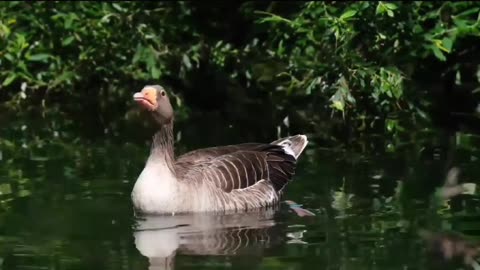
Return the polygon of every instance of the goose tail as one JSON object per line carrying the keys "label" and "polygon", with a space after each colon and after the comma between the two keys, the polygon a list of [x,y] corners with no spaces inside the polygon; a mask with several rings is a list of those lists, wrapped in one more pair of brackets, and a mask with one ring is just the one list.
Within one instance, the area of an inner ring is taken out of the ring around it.
{"label": "goose tail", "polygon": [[285,152],[286,153],[292,156],[296,159],[301,155],[306,146],[307,146],[308,142],[307,136],[302,134],[301,134],[296,135],[282,138],[272,142],[270,143],[282,146]]}

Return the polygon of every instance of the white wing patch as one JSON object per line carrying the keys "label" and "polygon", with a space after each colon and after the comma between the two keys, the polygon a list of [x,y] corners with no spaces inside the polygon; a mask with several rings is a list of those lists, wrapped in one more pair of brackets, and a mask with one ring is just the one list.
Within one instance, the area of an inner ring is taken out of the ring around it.
{"label": "white wing patch", "polygon": [[282,147],[285,153],[292,156],[296,159],[298,159],[297,158],[294,152],[291,147],[292,142],[288,139],[285,140],[278,143],[276,143]]}

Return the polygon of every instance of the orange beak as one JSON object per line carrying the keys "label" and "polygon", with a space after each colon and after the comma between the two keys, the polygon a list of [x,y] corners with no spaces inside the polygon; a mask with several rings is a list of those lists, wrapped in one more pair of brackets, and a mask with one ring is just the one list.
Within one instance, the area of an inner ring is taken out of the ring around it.
{"label": "orange beak", "polygon": [[133,99],[143,107],[148,110],[152,111],[156,109],[158,105],[157,102],[156,90],[153,88],[147,87],[149,88],[145,88],[140,92],[138,92],[133,95]]}

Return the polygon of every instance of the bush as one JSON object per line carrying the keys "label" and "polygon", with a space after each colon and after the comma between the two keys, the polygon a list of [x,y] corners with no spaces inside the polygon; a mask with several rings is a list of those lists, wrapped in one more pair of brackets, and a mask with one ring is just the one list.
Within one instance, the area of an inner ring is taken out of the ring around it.
{"label": "bush", "polygon": [[[8,107],[20,110],[28,105],[49,107],[58,106],[69,112],[81,113],[87,110],[94,110],[108,118],[118,118],[119,113],[127,111],[125,104],[130,101],[132,92],[148,83],[157,82],[171,86],[180,117],[188,117],[188,109],[197,97],[207,95],[209,100],[235,97],[233,102],[241,103],[241,98],[231,94],[243,91],[249,98],[272,102],[277,109],[302,110],[304,118],[319,124],[325,114],[338,112],[332,116],[346,124],[355,119],[383,119],[386,130],[395,130],[395,122],[387,117],[392,114],[404,112],[415,114],[431,100],[415,87],[418,78],[437,80],[445,73],[459,73],[462,69],[462,60],[478,54],[479,20],[479,5],[475,2],[297,2],[292,3],[274,2],[202,5],[191,2],[88,2],[68,3],[49,1],[45,2],[0,2],[0,99],[7,102]],[[190,95],[194,97],[187,107],[183,101]]]}

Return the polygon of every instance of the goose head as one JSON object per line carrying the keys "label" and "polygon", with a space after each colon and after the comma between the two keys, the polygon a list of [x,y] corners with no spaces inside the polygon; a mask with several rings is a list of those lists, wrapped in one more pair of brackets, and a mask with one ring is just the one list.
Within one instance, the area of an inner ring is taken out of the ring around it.
{"label": "goose head", "polygon": [[146,85],[141,91],[134,94],[133,99],[143,108],[150,112],[155,120],[162,125],[170,123],[173,119],[174,113],[168,96],[165,90],[162,86],[158,85]]}

